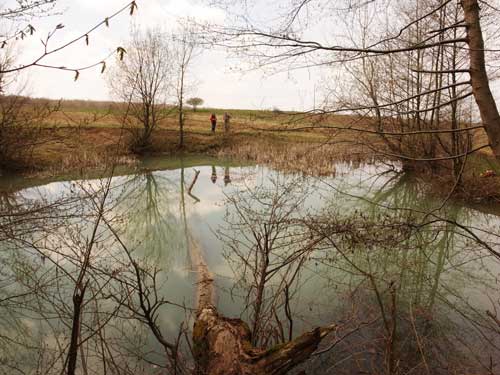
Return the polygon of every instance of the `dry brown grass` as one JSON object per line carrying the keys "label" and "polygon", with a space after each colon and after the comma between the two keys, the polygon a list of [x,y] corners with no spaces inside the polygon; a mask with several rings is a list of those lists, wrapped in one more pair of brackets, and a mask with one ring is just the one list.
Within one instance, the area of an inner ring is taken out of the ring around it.
{"label": "dry brown grass", "polygon": [[[150,153],[176,155],[181,152],[226,157],[268,165],[284,170],[309,174],[321,175],[335,173],[334,161],[362,161],[387,158],[383,153],[375,153],[374,149],[383,150],[384,146],[379,138],[375,135],[345,130],[351,127],[371,129],[365,117],[329,115],[322,117],[260,111],[239,110],[229,111],[232,115],[230,136],[222,134],[222,110],[203,109],[196,112],[186,111],[185,132],[185,147],[181,150],[178,146],[178,126],[175,112],[162,122],[153,137]],[[120,114],[123,110],[123,104],[104,102],[66,101],[61,104],[62,111],[53,113],[45,125],[42,136],[46,139],[35,151],[31,170],[54,174],[87,168],[98,168],[111,160],[126,164],[134,163],[135,157],[127,148],[129,133],[120,126]],[[495,177],[486,181],[478,176],[489,166],[476,162],[469,165],[464,176],[464,188],[458,189],[456,195],[467,199],[478,196],[496,200],[500,193],[500,178]],[[420,175],[436,187],[432,190],[441,191],[440,186],[448,186],[454,182],[445,175],[450,175],[448,163],[444,163],[437,171],[419,170]],[[216,135],[211,133],[209,118],[211,112],[215,112],[219,119]],[[477,131],[474,140],[475,146],[487,143],[486,135],[481,131]],[[344,130],[320,128],[310,129],[312,125],[332,124]],[[487,149],[477,160],[488,159],[491,151]],[[307,128],[300,131],[293,131],[297,128]]]}
{"label": "dry brown grass", "polygon": [[249,140],[245,143],[234,143],[223,148],[218,151],[217,156],[225,158],[233,158],[237,160],[250,161],[271,166],[277,169],[309,175],[314,175],[318,176],[335,174],[335,163],[341,161],[346,161],[359,162],[369,160],[373,160],[374,156],[369,149],[362,145],[350,145],[347,150],[345,144],[334,146],[329,142],[285,142],[261,138]]}
{"label": "dry brown grass", "polygon": [[[150,152],[154,154],[176,154],[180,152],[197,153],[232,157],[260,162],[271,163],[277,167],[290,169],[287,165],[299,170],[312,170],[305,167],[309,163],[315,165],[314,169],[323,174],[330,168],[330,159],[348,157],[359,158],[361,153],[349,133],[321,129],[300,131],[287,131],[292,127],[310,126],[316,119],[283,113],[241,110],[232,111],[231,132],[228,137],[222,133],[222,120],[223,110],[203,110],[195,112],[191,111],[186,112],[185,129],[185,146],[181,151],[178,146],[178,127],[176,113],[162,121],[153,136]],[[121,118],[123,111],[123,104],[103,102],[62,101],[61,110],[52,114],[43,125],[45,142],[35,151],[32,170],[80,169],[84,167],[94,167],[114,156],[119,157],[132,156],[127,147],[129,136],[127,129],[122,129]],[[345,116],[330,116],[329,120],[344,126],[352,125],[353,117]],[[211,112],[215,112],[220,120],[215,134],[211,134],[209,117]],[[362,153],[368,152],[364,148]]]}

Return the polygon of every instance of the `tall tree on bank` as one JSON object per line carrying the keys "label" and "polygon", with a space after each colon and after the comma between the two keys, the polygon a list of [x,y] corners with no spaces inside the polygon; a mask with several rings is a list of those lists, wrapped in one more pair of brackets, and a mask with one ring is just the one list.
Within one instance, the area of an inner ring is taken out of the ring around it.
{"label": "tall tree on bank", "polygon": [[141,153],[151,146],[151,136],[161,121],[167,117],[170,112],[167,108],[167,101],[170,95],[173,72],[171,57],[167,40],[162,32],[150,29],[144,32],[137,30],[133,31],[126,59],[119,58],[116,68],[111,71],[108,77],[108,83],[113,94],[118,98],[130,104],[125,120],[132,135],[130,147],[134,152]]}
{"label": "tall tree on bank", "polygon": [[178,112],[179,132],[179,147],[184,147],[184,141],[185,108],[184,107],[186,94],[189,89],[188,80],[189,71],[194,60],[198,54],[198,44],[193,30],[185,23],[180,26],[178,30],[173,32],[171,50],[175,73],[175,92]]}
{"label": "tall tree on bank", "polygon": [[[436,75],[467,74],[471,78],[464,84],[470,89],[462,95],[438,106],[443,108],[463,99],[463,95],[473,95],[478,107],[482,122],[488,138],[488,143],[467,152],[474,152],[479,148],[490,147],[496,157],[500,156],[500,118],[497,105],[489,87],[488,59],[494,60],[495,48],[485,48],[484,42],[493,32],[493,28],[485,29],[489,16],[492,24],[499,11],[494,1],[463,0],[458,3],[448,0],[435,0],[418,2],[424,9],[409,22],[403,23],[397,13],[397,7],[401,4],[388,1],[341,1],[333,3],[323,0],[309,0],[293,1],[283,0],[275,4],[281,13],[280,22],[262,28],[252,21],[250,15],[237,19],[233,26],[208,25],[206,30],[216,45],[229,47],[231,51],[250,57],[254,65],[265,66],[284,63],[287,69],[299,69],[314,66],[331,66],[340,63],[348,64],[353,61],[368,57],[374,58],[411,52],[419,53],[436,49],[460,48],[468,51],[468,63],[467,67],[447,70],[433,69],[419,73]],[[351,16],[360,9],[370,7],[377,9],[378,13],[367,26],[371,39],[365,46],[349,43],[348,31],[343,30],[330,39],[310,30],[319,24],[338,24],[338,20]],[[449,22],[439,29],[431,30],[422,40],[414,40],[408,35],[417,25],[438,18],[442,9],[448,9],[448,15],[458,11],[458,22]],[[384,108],[385,116],[399,113],[395,107],[409,101],[423,101],[428,92],[420,92],[399,99],[395,102],[388,100],[378,102],[378,108]],[[376,109],[372,104],[360,108],[342,107],[321,112],[334,113]],[[234,2],[222,0],[217,2],[225,7],[233,6]],[[430,105],[420,109],[421,113],[437,109]],[[439,91],[450,89],[447,84],[433,89]],[[391,136],[407,137],[411,135],[402,132]],[[445,130],[460,133],[463,129]],[[464,156],[455,154],[451,158]],[[495,40],[488,38],[489,43]]]}
{"label": "tall tree on bank", "polygon": [[[430,49],[410,51],[380,56],[364,56],[354,61],[348,61],[335,70],[341,71],[328,87],[330,99],[324,108],[350,108],[367,123],[382,142],[373,145],[365,141],[366,146],[376,152],[402,158],[404,169],[423,168],[442,173],[444,164],[441,158],[450,158],[454,168],[445,169],[446,173],[453,172],[453,177],[458,178],[465,158],[455,157],[473,150],[472,135],[481,126],[471,124],[471,105],[472,97],[468,75],[459,71],[468,67],[468,52],[455,45]],[[442,8],[436,17],[421,21],[416,21],[406,33],[406,37],[413,43],[423,42],[434,31],[460,21],[457,9]],[[372,36],[368,26],[374,14],[375,9],[361,8],[352,22],[346,21],[346,27],[352,28],[351,44],[358,44],[363,48],[369,47]],[[429,6],[434,8],[434,1],[424,0],[417,2],[407,2],[399,4],[396,10],[401,23],[409,23],[427,12]],[[439,39],[447,37],[456,39],[457,29],[451,29]],[[424,164],[416,161],[420,159],[430,160]],[[373,139],[373,133],[368,139]]]}
{"label": "tall tree on bank", "polygon": [[490,145],[495,155],[500,158],[500,117],[497,105],[491,91],[489,84],[489,80],[486,68],[485,49],[480,19],[480,8],[477,0],[462,0],[461,4],[464,14],[464,22],[466,26],[468,50],[469,50],[470,62],[469,74],[470,74],[472,90],[480,113],[482,122],[489,139]]}

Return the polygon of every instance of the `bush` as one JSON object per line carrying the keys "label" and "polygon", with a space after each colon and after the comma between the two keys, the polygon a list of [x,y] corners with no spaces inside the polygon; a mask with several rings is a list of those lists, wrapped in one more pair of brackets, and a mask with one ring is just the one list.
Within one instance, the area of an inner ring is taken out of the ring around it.
{"label": "bush", "polygon": [[19,96],[2,96],[0,98],[0,170],[17,170],[32,167],[32,156],[35,148],[46,141],[41,137],[42,125],[51,114],[58,109],[59,104],[39,103],[32,102],[30,98]]}

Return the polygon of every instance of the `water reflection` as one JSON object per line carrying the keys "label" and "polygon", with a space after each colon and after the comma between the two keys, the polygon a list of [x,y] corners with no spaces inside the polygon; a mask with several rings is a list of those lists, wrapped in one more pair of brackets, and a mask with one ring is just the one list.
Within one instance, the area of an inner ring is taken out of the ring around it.
{"label": "water reflection", "polygon": [[146,252],[151,256],[157,257],[157,261],[165,265],[182,257],[179,252],[185,252],[185,234],[180,230],[182,217],[181,215],[183,199],[179,199],[183,189],[183,180],[177,181],[172,177],[153,172],[148,172],[143,174],[125,178],[120,184],[120,192],[115,199],[117,203],[116,209],[123,217],[121,228],[126,242],[139,246],[142,252]]}
{"label": "water reflection", "polygon": [[[226,256],[235,273],[236,282],[231,292],[244,308],[242,313],[252,329],[254,343],[267,346],[290,339],[294,335],[293,328],[299,326],[299,333],[308,327],[335,321],[347,322],[339,327],[339,337],[346,335],[350,338],[331,343],[345,356],[339,361],[338,352],[325,351],[313,361],[317,372],[370,373],[383,369],[388,373],[449,373],[451,367],[456,371],[493,371],[500,343],[497,322],[485,313],[485,308],[492,308],[492,302],[487,300],[486,295],[498,295],[498,261],[457,225],[476,225],[487,222],[491,236],[481,236],[495,246],[498,242],[499,222],[464,207],[449,205],[439,213],[447,219],[428,222],[426,212],[432,211],[440,203],[428,199],[422,186],[407,183],[399,174],[375,182],[362,178],[353,183],[352,175],[341,181],[322,181],[337,192],[318,204],[303,204],[304,196],[317,196],[318,192],[310,180],[285,179],[279,183],[271,177],[273,188],[267,191],[261,187],[229,197],[228,201],[235,209],[228,209],[227,218],[228,225],[220,236],[226,243]],[[351,193],[361,189],[360,182],[366,184],[361,201]],[[329,209],[307,212],[306,207],[322,207],[331,201]],[[281,216],[283,209],[291,216]]]}
{"label": "water reflection", "polygon": [[[452,371],[494,371],[500,342],[496,323],[485,314],[485,308],[491,308],[491,303],[478,296],[498,295],[498,259],[493,257],[455,223],[466,225],[480,225],[494,235],[482,235],[484,239],[494,246],[498,243],[499,221],[460,206],[449,205],[439,213],[446,220],[429,220],[426,212],[432,212],[440,203],[428,199],[422,186],[410,183],[403,175],[380,182],[380,188],[373,187],[359,199],[348,196],[358,201],[356,212],[332,226],[332,220],[319,232],[326,234],[335,251],[316,258],[322,265],[322,272],[329,285],[342,286],[342,293],[347,296],[351,309],[346,312],[351,318],[344,332],[356,332],[338,346],[343,355],[315,360],[319,368],[342,373],[355,371],[370,372],[383,368],[388,373],[448,373]],[[336,190],[342,195],[357,188],[345,181]],[[336,204],[325,215],[329,217],[344,217]],[[339,224],[349,228],[340,237],[336,231]],[[369,322],[371,328],[359,329]]]}
{"label": "water reflection", "polygon": [[217,180],[217,174],[216,169],[214,165],[212,165],[212,169],[211,178],[212,183],[215,184]]}
{"label": "water reflection", "polygon": [[304,205],[312,203],[308,200],[314,192],[314,184],[305,184],[304,178],[289,178],[278,173],[265,182],[251,189],[237,190],[227,198],[228,207],[224,225],[218,232],[219,238],[225,245],[224,255],[234,274],[234,284],[231,290],[232,294],[240,296],[241,311],[250,325],[253,345],[267,347],[290,340],[294,334],[294,318],[290,310],[301,281],[301,271],[305,261],[319,241],[310,237],[310,232],[301,224],[300,219],[305,213]]}
{"label": "water reflection", "polygon": [[230,171],[230,167],[226,165],[224,169],[224,183],[226,186],[230,183],[231,183]]}
{"label": "water reflection", "polygon": [[[227,316],[241,316],[250,325],[253,343],[266,348],[284,342],[315,326],[337,322],[338,329],[304,368],[315,373],[489,373],[496,373],[500,333],[497,323],[484,312],[498,303],[498,263],[463,226],[474,227],[473,233],[494,248],[498,248],[499,219],[459,205],[448,205],[437,212],[444,220],[425,214],[441,205],[428,197],[425,188],[397,172],[397,167],[336,165],[336,176],[317,178],[292,175],[259,167],[238,167],[225,163],[218,165],[208,163],[204,166],[158,171],[146,171],[114,178],[105,214],[144,274],[144,286],[160,304],[154,315],[163,336],[174,342],[182,327],[191,326],[190,310],[195,304],[192,272],[188,252],[189,238],[196,238],[204,250],[207,264],[216,277],[219,311]],[[1,337],[2,372],[16,367],[25,372],[59,373],[64,365],[71,320],[72,271],[78,268],[95,219],[92,198],[100,197],[102,180],[50,184],[0,196],[2,210],[11,221],[19,207],[51,202],[65,196],[70,203],[62,210],[33,214],[43,225],[15,225],[16,233],[2,238],[0,285]],[[99,240],[92,261],[89,302],[84,311],[82,332],[88,373],[102,373],[104,368],[116,373],[158,373],[158,369],[168,365],[161,346],[141,319],[133,264],[105,224],[98,230]],[[85,189],[96,193],[86,200],[71,200],[82,196]],[[184,359],[189,362],[189,346],[184,339]]]}

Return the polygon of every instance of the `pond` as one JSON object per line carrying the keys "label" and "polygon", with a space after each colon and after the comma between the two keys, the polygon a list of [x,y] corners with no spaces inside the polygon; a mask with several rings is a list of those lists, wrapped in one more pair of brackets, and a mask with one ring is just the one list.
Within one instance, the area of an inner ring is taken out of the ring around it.
{"label": "pond", "polygon": [[[250,325],[254,345],[271,348],[317,326],[337,324],[337,328],[303,367],[313,374],[346,373],[500,373],[500,327],[495,319],[496,309],[500,309],[499,259],[491,253],[499,250],[500,218],[494,214],[496,207],[472,207],[434,199],[424,186],[402,173],[396,163],[349,164],[337,162],[334,175],[318,177],[287,173],[259,165],[244,165],[231,161],[195,157],[186,159],[156,158],[146,159],[139,168],[114,170],[112,178],[95,175],[87,179],[17,180],[5,176],[1,182],[2,226],[0,289],[0,367],[3,373],[60,373],[66,362],[73,317],[72,297],[89,248],[88,259],[83,280],[87,286],[83,308],[78,368],[81,373],[136,373],[159,374],[166,363],[163,349],[148,325],[137,292],[143,290],[153,305],[153,316],[162,337],[171,342],[178,342],[185,361],[190,363],[190,333],[196,301],[196,274],[189,251],[193,243],[199,247],[216,284],[216,306],[223,316],[241,318]],[[132,265],[140,265],[140,282]]]}

